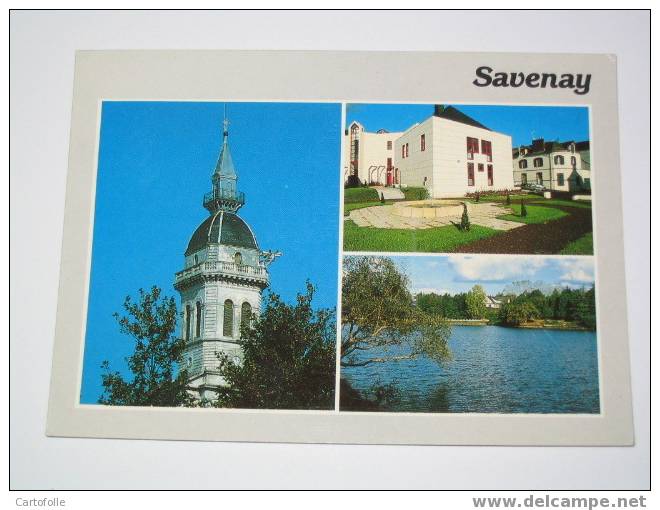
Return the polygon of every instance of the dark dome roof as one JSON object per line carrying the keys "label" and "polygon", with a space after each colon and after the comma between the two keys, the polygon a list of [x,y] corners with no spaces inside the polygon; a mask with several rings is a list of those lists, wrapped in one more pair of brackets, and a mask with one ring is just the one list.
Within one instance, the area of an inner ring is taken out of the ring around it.
{"label": "dark dome roof", "polygon": [[259,249],[256,240],[250,228],[240,217],[233,213],[225,211],[219,211],[210,216],[197,228],[191,238],[185,254],[187,256],[203,248],[208,244],[215,243],[253,249]]}

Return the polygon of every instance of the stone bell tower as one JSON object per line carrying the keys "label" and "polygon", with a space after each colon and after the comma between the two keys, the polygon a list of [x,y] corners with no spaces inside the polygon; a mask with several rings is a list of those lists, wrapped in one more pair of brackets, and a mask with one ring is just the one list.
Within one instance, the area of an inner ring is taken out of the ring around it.
{"label": "stone bell tower", "polygon": [[223,125],[223,138],[221,151],[211,181],[213,188],[203,196],[203,205],[210,214],[194,232],[186,248],[184,269],[176,273],[174,287],[181,295],[181,334],[186,343],[183,362],[190,375],[190,388],[198,398],[211,400],[217,396],[215,390],[224,383],[218,371],[218,353],[225,352],[236,361],[241,361],[242,353],[240,343],[240,325],[259,313],[262,292],[269,284],[268,266],[280,252],[261,252],[254,233],[247,223],[236,214],[245,203],[245,194],[237,190],[237,177],[228,144],[228,122],[225,118]]}

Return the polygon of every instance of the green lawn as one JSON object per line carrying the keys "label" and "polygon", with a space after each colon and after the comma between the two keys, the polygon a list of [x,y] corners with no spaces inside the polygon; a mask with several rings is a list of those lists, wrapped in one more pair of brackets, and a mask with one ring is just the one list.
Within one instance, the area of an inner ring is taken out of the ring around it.
{"label": "green lawn", "polygon": [[574,241],[571,242],[564,247],[560,252],[560,254],[565,255],[593,255],[593,233],[588,233]]}
{"label": "green lawn", "polygon": [[499,220],[500,219],[530,224],[544,223],[555,220],[568,215],[567,213],[556,208],[525,204],[528,216],[522,217],[520,215],[521,204],[513,203],[509,206],[513,209],[514,214],[509,214],[498,216]]}
{"label": "green lawn", "polygon": [[349,216],[350,211],[363,208],[377,206],[386,205],[380,202],[358,202],[354,203],[350,203],[344,204],[344,216]]}
{"label": "green lawn", "polygon": [[344,190],[344,204],[361,202],[378,201],[380,198],[377,191],[375,189],[366,187],[362,187],[358,188],[348,188]]}
{"label": "green lawn", "polygon": [[399,229],[383,229],[368,227],[358,227],[352,220],[345,220],[344,225],[344,251],[351,251],[416,252],[450,252],[462,245],[498,234],[500,231],[472,224],[470,231],[462,232],[452,225],[437,228],[413,230]]}
{"label": "green lawn", "polygon": [[539,199],[534,201],[535,204],[544,205],[552,205],[572,207],[590,209],[591,207],[591,202],[585,201],[577,201],[557,199]]}

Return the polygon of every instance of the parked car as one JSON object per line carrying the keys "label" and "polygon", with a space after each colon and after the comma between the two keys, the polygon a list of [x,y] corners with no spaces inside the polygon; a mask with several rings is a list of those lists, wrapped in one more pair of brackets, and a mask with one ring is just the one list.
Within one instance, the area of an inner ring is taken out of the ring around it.
{"label": "parked car", "polygon": [[531,183],[533,184],[528,184],[528,185],[523,188],[525,188],[531,191],[540,192],[544,191],[545,189],[545,187],[543,185],[535,183]]}

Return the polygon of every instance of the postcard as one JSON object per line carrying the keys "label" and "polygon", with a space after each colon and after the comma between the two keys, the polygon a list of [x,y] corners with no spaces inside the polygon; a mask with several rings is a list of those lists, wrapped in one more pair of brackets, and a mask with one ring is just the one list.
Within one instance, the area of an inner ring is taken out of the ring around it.
{"label": "postcard", "polygon": [[[179,51],[81,52],[77,54],[61,278],[47,433],[53,436],[232,441],[407,444],[631,445],[633,441],[623,263],[620,181],[616,108],[616,62],[608,55],[551,55],[418,53]],[[384,81],[383,67],[397,71]]]}

